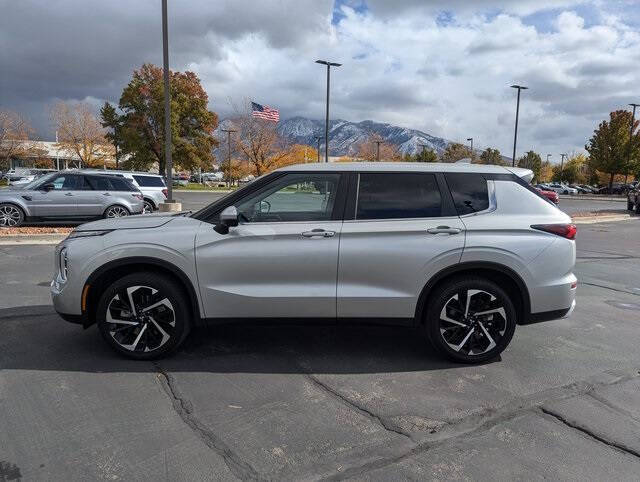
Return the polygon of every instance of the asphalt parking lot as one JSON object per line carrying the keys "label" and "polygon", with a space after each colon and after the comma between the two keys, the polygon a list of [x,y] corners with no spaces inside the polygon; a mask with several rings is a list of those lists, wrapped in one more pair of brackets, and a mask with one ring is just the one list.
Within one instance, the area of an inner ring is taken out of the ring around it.
{"label": "asphalt parking lot", "polygon": [[95,327],[87,331],[58,319],[51,309],[48,292],[53,246],[0,246],[0,421],[0,480],[66,480],[119,479],[136,480],[331,479],[383,480],[428,479],[483,480],[490,479],[637,480],[640,467],[640,222],[636,220],[579,226],[577,274],[579,281],[577,308],[570,319],[517,328],[513,342],[498,360],[479,366],[455,365],[437,358],[413,330],[387,327],[274,325],[220,327],[198,330],[176,356],[154,363],[121,359],[103,344]]}

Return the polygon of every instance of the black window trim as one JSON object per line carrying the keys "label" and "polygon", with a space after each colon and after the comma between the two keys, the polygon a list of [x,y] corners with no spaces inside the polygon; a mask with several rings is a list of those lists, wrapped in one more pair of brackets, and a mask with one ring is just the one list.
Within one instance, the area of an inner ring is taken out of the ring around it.
{"label": "black window trim", "polygon": [[[385,170],[368,171],[353,171],[350,178],[348,199],[346,203],[343,221],[358,222],[400,221],[413,220],[440,219],[450,217],[457,217],[458,215],[455,209],[451,195],[446,185],[443,173],[430,171],[409,171],[395,170],[391,171]],[[361,174],[429,174],[434,175],[440,193],[441,201],[441,212],[440,216],[434,217],[418,217],[396,218],[364,219],[356,219],[357,202],[359,193],[359,182]]]}

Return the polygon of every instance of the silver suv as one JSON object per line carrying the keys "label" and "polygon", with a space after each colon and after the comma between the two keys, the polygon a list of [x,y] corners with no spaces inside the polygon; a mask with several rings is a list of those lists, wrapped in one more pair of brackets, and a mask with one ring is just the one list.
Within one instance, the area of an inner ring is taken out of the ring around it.
{"label": "silver suv", "polygon": [[125,171],[119,170],[100,170],[86,169],[82,172],[95,173],[101,173],[123,177],[129,180],[132,184],[138,188],[143,195],[144,201],[144,213],[151,213],[159,208],[159,205],[165,201],[167,196],[167,190],[166,185],[162,176],[158,174],[154,174],[146,172]]}
{"label": "silver suv", "polygon": [[54,307],[64,319],[87,326],[96,323],[106,342],[118,352],[135,359],[152,359],[177,349],[193,326],[257,319],[309,319],[381,322],[419,328],[437,351],[458,362],[480,362],[496,357],[511,342],[516,326],[565,317],[574,307],[576,280],[574,274],[576,229],[569,217],[539,195],[527,182],[533,176],[530,170],[492,166],[415,163],[339,163],[290,166],[268,174],[194,214],[156,215],[90,223],[79,227],[55,250],[56,271],[51,285]]}
{"label": "silver suv", "polygon": [[108,218],[119,217],[143,213],[143,197],[139,190],[125,179],[97,174],[84,174],[74,169],[52,173],[38,178],[23,187],[0,189],[0,227],[17,227],[25,222],[46,221],[69,221],[74,222],[90,220],[103,217]]}

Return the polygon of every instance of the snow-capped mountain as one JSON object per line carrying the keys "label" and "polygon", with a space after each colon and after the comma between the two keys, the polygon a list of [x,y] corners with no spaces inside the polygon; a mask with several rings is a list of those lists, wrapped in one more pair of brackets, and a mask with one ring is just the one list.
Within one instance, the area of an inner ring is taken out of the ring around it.
{"label": "snow-capped mountain", "polygon": [[[398,147],[401,152],[414,154],[420,151],[422,143],[439,154],[441,154],[450,142],[442,138],[436,137],[418,130],[405,128],[385,123],[380,123],[369,120],[354,122],[338,119],[329,121],[329,155],[334,156],[353,155],[357,152],[359,144],[367,139],[370,135],[377,134],[385,141]],[[305,144],[313,146],[317,145],[316,136],[324,136],[324,121],[298,117],[293,117],[279,123],[278,130],[281,136],[293,143]],[[322,147],[324,143],[324,137],[321,142]]]}

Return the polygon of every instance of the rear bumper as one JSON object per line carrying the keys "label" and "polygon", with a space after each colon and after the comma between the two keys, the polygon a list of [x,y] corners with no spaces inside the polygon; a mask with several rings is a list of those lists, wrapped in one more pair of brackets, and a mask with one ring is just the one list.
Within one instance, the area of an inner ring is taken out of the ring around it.
{"label": "rear bumper", "polygon": [[574,310],[576,305],[576,302],[574,298],[570,307],[565,309],[548,311],[544,312],[535,313],[531,313],[528,318],[520,323],[521,325],[525,325],[538,323],[560,319],[567,318],[571,315]]}

